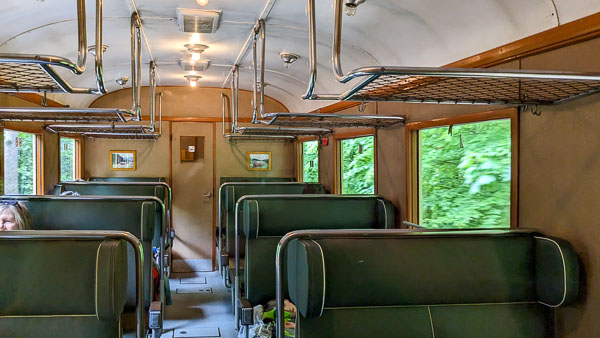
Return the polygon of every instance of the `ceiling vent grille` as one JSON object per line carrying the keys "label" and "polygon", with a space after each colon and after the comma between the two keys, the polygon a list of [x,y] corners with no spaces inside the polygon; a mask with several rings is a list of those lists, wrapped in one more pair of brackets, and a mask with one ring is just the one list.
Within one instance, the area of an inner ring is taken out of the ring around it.
{"label": "ceiling vent grille", "polygon": [[201,72],[205,71],[209,68],[210,64],[210,60],[204,60],[198,61],[193,63],[188,60],[181,59],[179,63],[180,66],[184,72],[188,72],[192,71]]}
{"label": "ceiling vent grille", "polygon": [[193,9],[178,8],[177,13],[179,29],[183,32],[190,33],[215,33],[219,27],[219,24],[222,11],[212,11]]}

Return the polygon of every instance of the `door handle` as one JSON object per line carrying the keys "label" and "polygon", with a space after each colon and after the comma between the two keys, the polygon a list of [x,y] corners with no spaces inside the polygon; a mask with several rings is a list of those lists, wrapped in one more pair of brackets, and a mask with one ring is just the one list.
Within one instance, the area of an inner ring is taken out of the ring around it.
{"label": "door handle", "polygon": [[203,197],[208,198],[212,198],[213,196],[212,190],[211,192],[209,192],[205,194],[202,195]]}

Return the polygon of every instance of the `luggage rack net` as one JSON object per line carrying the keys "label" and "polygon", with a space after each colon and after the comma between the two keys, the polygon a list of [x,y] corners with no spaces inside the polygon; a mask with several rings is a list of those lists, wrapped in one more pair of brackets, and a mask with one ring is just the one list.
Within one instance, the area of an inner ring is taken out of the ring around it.
{"label": "luggage rack net", "polygon": [[74,88],[68,83],[63,78],[53,67],[57,67],[65,69],[76,75],[82,74],[86,70],[87,48],[86,13],[85,0],[77,0],[78,51],[78,58],[76,63],[66,58],[56,56],[29,54],[0,53],[0,92],[54,92],[80,94],[105,94],[106,90],[104,82],[102,59],[103,55],[102,34],[103,23],[102,19],[103,1],[96,0],[96,15],[95,36],[96,40],[95,59],[96,88]]}
{"label": "luggage rack net", "polygon": [[20,107],[14,108],[8,108],[0,107],[0,121],[31,121],[60,122],[125,122],[136,116],[132,111],[120,109],[84,109],[62,108],[33,107],[31,108]]}
{"label": "luggage rack net", "polygon": [[332,114],[310,113],[272,113],[265,116],[271,120],[267,121],[269,125],[296,126],[308,127],[341,128],[349,127],[380,128],[384,128],[405,122],[405,118],[401,116],[369,115],[354,115]]}
{"label": "luggage rack net", "polygon": [[314,93],[317,80],[317,55],[315,1],[308,0],[309,38],[309,62],[311,71],[307,93],[302,98],[312,100],[388,101],[414,102],[419,103],[484,104],[549,105],[558,104],[584,96],[600,92],[600,73],[553,72],[543,71],[470,68],[460,69],[425,67],[384,67],[380,66],[362,67],[344,74],[341,59],[343,0],[335,0],[332,58],[334,75],[338,82],[345,83],[355,79],[362,79],[351,89],[340,95],[323,95]]}

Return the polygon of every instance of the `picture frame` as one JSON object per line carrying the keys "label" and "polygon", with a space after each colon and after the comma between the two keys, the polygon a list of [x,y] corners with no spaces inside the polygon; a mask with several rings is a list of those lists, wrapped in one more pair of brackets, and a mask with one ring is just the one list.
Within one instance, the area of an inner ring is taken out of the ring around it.
{"label": "picture frame", "polygon": [[271,171],[271,152],[247,152],[247,170],[252,171]]}
{"label": "picture frame", "polygon": [[135,150],[110,150],[110,169],[116,171],[135,171],[137,168],[137,158]]}

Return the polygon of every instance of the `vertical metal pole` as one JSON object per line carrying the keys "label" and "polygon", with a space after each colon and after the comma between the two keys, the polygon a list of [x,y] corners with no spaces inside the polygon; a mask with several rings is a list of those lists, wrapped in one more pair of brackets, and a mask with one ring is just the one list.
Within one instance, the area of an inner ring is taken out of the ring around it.
{"label": "vertical metal pole", "polygon": [[238,302],[240,294],[239,268],[239,234],[238,230],[239,224],[239,216],[238,218],[240,201],[238,201],[235,206],[235,252],[235,260],[234,283],[234,309],[236,330],[239,331],[240,327],[239,322],[239,311]]}
{"label": "vertical metal pole", "polygon": [[233,79],[234,87],[233,95],[232,95],[234,111],[232,130],[233,133],[235,133],[238,125],[238,120],[239,98],[239,66],[235,64],[234,68],[234,72],[235,78]]}
{"label": "vertical metal pole", "polygon": [[76,68],[77,75],[84,72],[86,68],[87,52],[87,40],[86,17],[86,13],[85,0],[77,0],[77,12],[78,44],[78,60]]}
{"label": "vertical metal pole", "polygon": [[155,61],[151,61],[149,65],[149,75],[150,89],[149,87],[150,93],[150,101],[149,105],[150,115],[150,122],[151,132],[155,132],[155,102],[156,96],[155,98],[156,86],[156,66],[154,62]]}
{"label": "vertical metal pole", "polygon": [[306,94],[301,98],[306,99],[312,99],[317,79],[317,57],[316,34],[315,4],[315,0],[308,0],[308,5],[307,7],[309,23],[309,58],[310,70],[311,70],[308,88]]}
{"label": "vertical metal pole", "polygon": [[253,101],[252,99],[253,107],[253,112],[252,123],[255,123],[257,120],[257,91],[258,76],[257,61],[257,31],[255,26],[255,28],[252,40],[252,57],[253,79]]}
{"label": "vertical metal pole", "polygon": [[265,38],[266,32],[266,26],[264,20],[259,20],[259,25],[261,32],[261,58],[260,65],[261,63],[260,70],[260,114],[261,118],[265,118],[264,100],[265,82],[264,80],[265,76],[265,52],[266,46],[265,48],[266,42]]}
{"label": "vertical metal pole", "polygon": [[337,80],[340,81],[344,76],[341,64],[340,56],[341,52],[341,39],[342,29],[343,7],[342,0],[335,0],[335,22],[333,36],[332,62],[333,67],[333,71],[335,75]]}
{"label": "vertical metal pole", "polygon": [[95,68],[97,84],[98,92],[104,94],[107,92],[105,87],[103,71],[103,6],[103,0],[96,0],[96,34],[95,41],[96,39],[95,54]]}

